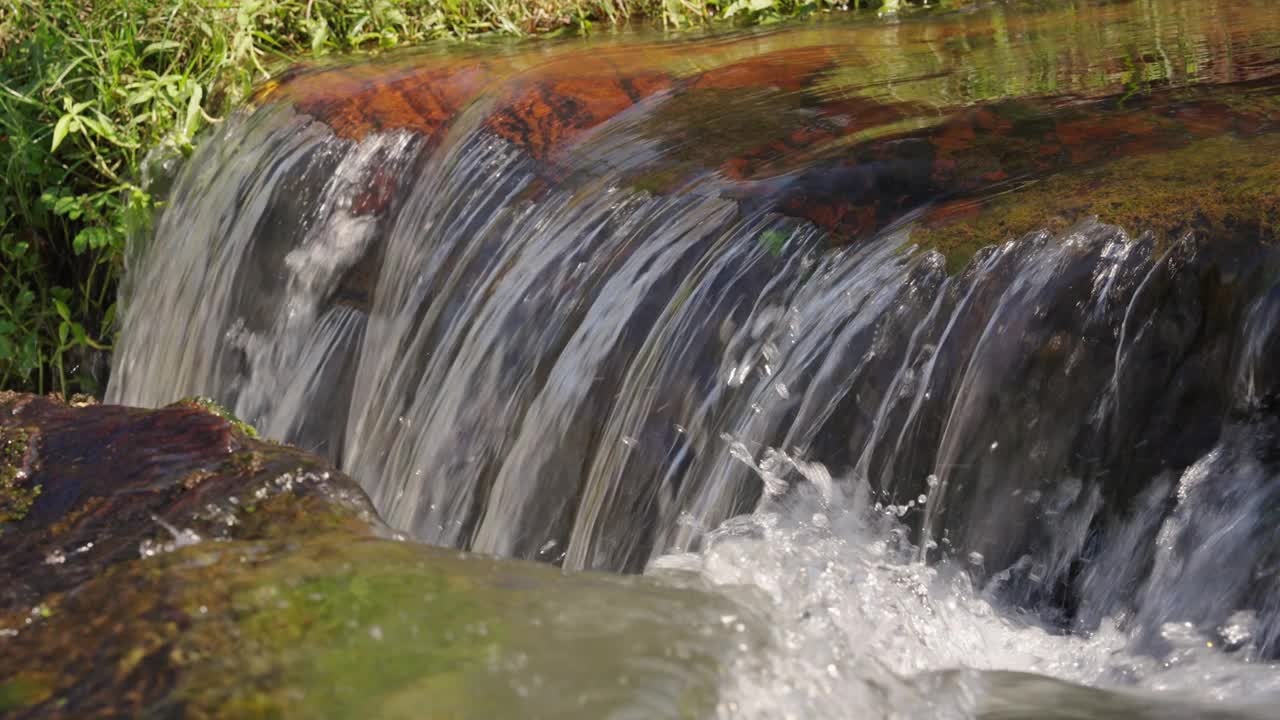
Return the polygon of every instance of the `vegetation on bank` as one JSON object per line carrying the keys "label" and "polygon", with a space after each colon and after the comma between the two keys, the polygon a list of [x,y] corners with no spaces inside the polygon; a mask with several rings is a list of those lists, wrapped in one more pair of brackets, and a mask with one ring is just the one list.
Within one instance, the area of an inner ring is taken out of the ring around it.
{"label": "vegetation on bank", "polygon": [[146,165],[153,153],[188,153],[197,131],[225,116],[272,67],[295,57],[396,46],[489,33],[516,35],[547,31],[581,32],[638,18],[676,28],[713,21],[758,22],[857,5],[896,3],[900,0],[0,0],[0,289],[0,387],[46,392],[100,394],[112,340],[117,282],[122,271],[126,237],[149,220],[158,201],[146,191]]}

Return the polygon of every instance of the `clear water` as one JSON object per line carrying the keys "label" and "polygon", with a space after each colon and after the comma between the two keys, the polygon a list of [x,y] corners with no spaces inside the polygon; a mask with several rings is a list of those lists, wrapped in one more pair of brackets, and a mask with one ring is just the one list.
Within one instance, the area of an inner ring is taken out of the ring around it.
{"label": "clear water", "polygon": [[[1014,238],[994,237],[959,273],[913,239],[925,204],[836,248],[827,230],[768,201],[844,150],[901,131],[927,130],[958,109],[1010,97],[1051,98],[1054,112],[1091,97],[1268,78],[1278,68],[1280,16],[1267,2],[1165,2],[1055,4],[1053,11],[996,7],[932,16],[893,16],[675,43],[606,40],[598,46],[496,51],[484,61],[503,69],[433,137],[400,127],[350,138],[281,100],[228,119],[184,167],[150,241],[134,248],[109,401],[156,406],[190,394],[212,395],[268,435],[326,454],[362,483],[387,521],[419,541],[585,569],[643,571],[667,583],[709,585],[743,607],[743,628],[768,638],[721,654],[719,714],[729,717],[1202,717],[1214,712],[1269,718],[1280,695],[1280,592],[1274,571],[1280,540],[1274,358],[1280,313],[1276,250],[1232,237],[1140,237],[1094,220]],[[674,90],[651,95],[544,155],[495,130],[493,121],[520,83],[581,72],[590,51],[628,72],[653,66],[688,76],[758,56],[796,63],[836,54],[836,67],[805,93],[766,84],[703,106]],[[852,102],[911,103],[911,114],[790,153],[754,155],[764,169],[742,182],[717,163],[748,150],[735,141],[771,116],[798,123]],[[648,181],[670,172],[683,178],[674,192]]]}

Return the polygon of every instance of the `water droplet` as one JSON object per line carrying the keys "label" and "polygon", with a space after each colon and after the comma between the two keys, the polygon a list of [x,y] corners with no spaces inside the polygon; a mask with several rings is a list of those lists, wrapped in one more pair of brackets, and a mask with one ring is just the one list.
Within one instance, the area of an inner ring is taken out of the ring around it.
{"label": "water droplet", "polygon": [[924,494],[922,494],[917,497],[917,502],[922,505],[926,504],[927,500],[927,496]]}
{"label": "water droplet", "polygon": [[926,479],[926,484],[931,488],[937,487],[939,483],[939,479],[936,474],[930,474]]}

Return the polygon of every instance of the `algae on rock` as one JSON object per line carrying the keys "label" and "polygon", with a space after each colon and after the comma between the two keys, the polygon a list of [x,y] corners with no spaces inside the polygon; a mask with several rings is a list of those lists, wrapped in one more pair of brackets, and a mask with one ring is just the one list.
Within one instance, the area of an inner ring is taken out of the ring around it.
{"label": "algae on rock", "polygon": [[0,427],[0,533],[4,532],[5,526],[23,519],[42,490],[41,485],[32,481],[30,474],[33,432],[21,427]]}
{"label": "algae on rock", "polygon": [[[715,708],[721,660],[741,646],[759,648],[764,635],[720,622],[743,611],[722,596],[636,578],[564,573],[547,565],[474,556],[390,539],[358,485],[323,461],[293,448],[248,438],[229,421],[187,404],[153,411],[102,405],[76,409],[49,398],[0,397],[0,437],[26,437],[24,427],[42,433],[40,462],[29,478],[51,490],[38,498],[0,553],[0,715],[18,718],[79,718],[93,713],[127,716],[322,718],[367,716],[385,718],[538,716],[597,717],[642,705],[665,717],[705,716]],[[664,664],[673,652],[679,656],[679,672]],[[111,438],[128,436],[130,443],[113,448]]]}

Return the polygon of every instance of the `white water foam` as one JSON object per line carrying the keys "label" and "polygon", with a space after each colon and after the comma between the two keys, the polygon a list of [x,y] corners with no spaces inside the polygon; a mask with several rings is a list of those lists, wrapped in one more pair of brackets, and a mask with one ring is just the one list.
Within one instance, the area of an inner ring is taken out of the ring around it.
{"label": "white water foam", "polygon": [[[1095,631],[1069,634],[1044,626],[1037,616],[1001,606],[992,593],[1002,574],[996,573],[986,588],[974,587],[964,563],[981,563],[981,556],[923,565],[895,506],[867,508],[865,489],[850,491],[862,497],[830,497],[831,490],[800,481],[789,495],[765,501],[759,511],[730,519],[708,534],[702,551],[662,556],[649,565],[649,574],[661,577],[694,575],[742,603],[769,624],[773,643],[767,652],[738,658],[730,665],[718,710],[722,717],[812,718],[829,717],[1026,717],[1017,712],[1001,714],[997,684],[1017,682],[1019,702],[1035,702],[1024,679],[986,671],[1031,673],[1069,683],[1107,689],[1099,708],[1086,708],[1089,695],[1079,695],[1071,715],[1051,705],[1078,689],[1066,684],[1047,684],[1041,708],[1021,711],[1037,716],[1088,717],[1123,716],[1128,712],[1183,713],[1192,718],[1222,711],[1229,716],[1272,717],[1273,703],[1280,700],[1280,665],[1259,661],[1247,644],[1255,620],[1247,611],[1234,614],[1213,638],[1198,633],[1190,623],[1169,622],[1159,629],[1164,649],[1158,656],[1141,651],[1126,615],[1105,618]],[[836,488],[847,488],[849,483],[837,478]]]}

